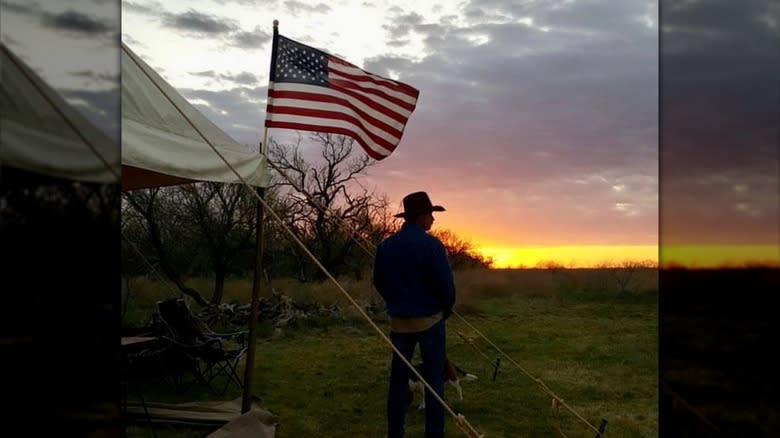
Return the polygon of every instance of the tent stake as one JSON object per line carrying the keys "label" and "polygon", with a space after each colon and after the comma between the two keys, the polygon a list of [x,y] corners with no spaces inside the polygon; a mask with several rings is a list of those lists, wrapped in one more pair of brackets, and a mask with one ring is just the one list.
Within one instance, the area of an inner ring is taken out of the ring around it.
{"label": "tent stake", "polygon": [[596,433],[595,438],[601,438],[603,435],[608,422],[607,421],[607,420],[602,418],[598,430],[597,435]]}
{"label": "tent stake", "polygon": [[498,357],[495,362],[494,367],[492,378],[492,381],[495,381],[497,376],[498,371],[500,366],[500,357]]}

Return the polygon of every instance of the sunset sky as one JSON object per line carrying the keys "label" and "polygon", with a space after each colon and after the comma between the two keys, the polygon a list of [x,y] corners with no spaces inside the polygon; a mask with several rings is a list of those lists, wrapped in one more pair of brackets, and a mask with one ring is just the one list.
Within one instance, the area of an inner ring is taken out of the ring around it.
{"label": "sunset sky", "polygon": [[[708,62],[714,58],[691,56],[714,44],[731,44],[745,61],[736,76],[773,87],[776,94],[756,92],[759,120],[777,118],[777,85],[769,81],[778,58],[767,50],[779,27],[768,1],[745,2],[746,9],[732,10],[723,2],[677,2],[674,8],[663,8],[664,36],[675,36],[677,44],[662,45],[683,73],[663,83],[689,99],[663,100],[665,128],[675,130],[674,144],[659,153],[659,35],[657,2],[630,0],[596,1],[343,1],[327,2],[220,0],[165,2],[139,0],[121,1],[121,18],[115,1],[73,0],[40,7],[37,3],[3,0],[2,40],[22,53],[28,62],[101,127],[118,139],[118,51],[111,39],[118,36],[213,121],[242,144],[255,145],[263,135],[273,19],[279,19],[279,34],[341,57],[373,73],[398,79],[420,90],[420,98],[396,152],[370,169],[362,184],[388,196],[399,211],[404,194],[423,189],[448,210],[436,215],[435,227],[453,230],[496,259],[498,266],[532,266],[549,259],[571,267],[626,260],[658,260],[659,229],[663,240],[662,261],[703,265],[751,259],[778,261],[777,152],[770,143],[772,129],[748,129],[752,135],[739,139],[718,137],[717,128],[705,133],[712,147],[702,154],[700,132],[683,132],[686,119],[718,108],[695,94],[700,76],[724,80]],[[706,12],[694,14],[696,7],[743,17],[745,26],[759,27],[760,39],[747,50],[740,33],[719,31],[719,22]],[[294,138],[295,132],[273,128],[268,135],[282,142]],[[59,56],[66,46],[83,48],[81,57]],[[771,68],[755,68],[755,56]],[[739,123],[713,117],[714,123]]]}
{"label": "sunset sky", "polygon": [[671,1],[662,3],[660,19],[662,24],[661,109],[660,187],[661,210],[659,223],[662,262],[680,260],[687,264],[710,265],[722,263],[736,264],[749,260],[780,264],[780,80],[780,3],[773,0],[713,0],[705,2]]}
{"label": "sunset sky", "polygon": [[[625,258],[657,259],[658,188],[657,113],[657,10],[647,2],[618,2],[584,5],[573,2],[421,2],[417,1],[263,2],[261,8],[248,2],[212,1],[165,3],[136,0],[123,2],[122,21],[123,40],[211,118],[241,143],[256,144],[262,137],[273,19],[280,20],[280,34],[337,55],[374,73],[395,78],[420,89],[420,99],[395,153],[372,168],[362,184],[388,196],[397,209],[404,194],[424,189],[448,211],[437,215],[435,227],[453,230],[496,259],[499,265],[533,265],[547,259],[578,265]],[[283,141],[296,133],[273,128],[268,134]]]}

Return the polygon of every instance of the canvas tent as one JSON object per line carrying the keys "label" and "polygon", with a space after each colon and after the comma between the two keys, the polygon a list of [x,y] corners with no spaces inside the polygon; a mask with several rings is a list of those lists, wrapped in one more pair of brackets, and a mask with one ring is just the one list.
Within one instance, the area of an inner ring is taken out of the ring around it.
{"label": "canvas tent", "polygon": [[4,45],[0,43],[0,65],[1,69],[0,94],[0,164],[34,173],[68,180],[101,183],[117,183],[119,174],[119,146],[68,103],[17,56]]}
{"label": "canvas tent", "polygon": [[[119,332],[105,321],[114,321],[117,295],[110,292],[116,283],[116,272],[100,264],[118,253],[118,222],[112,202],[118,192],[120,168],[119,145],[70,104],[25,62],[24,58],[0,42],[0,246],[3,304],[0,308],[0,353],[6,359],[0,379],[3,395],[9,402],[4,409],[5,417],[37,436],[59,436],[114,435],[119,432],[120,419],[115,389],[116,379],[112,373]],[[46,378],[49,367],[56,367],[57,379]]]}
{"label": "canvas tent", "polygon": [[[206,181],[234,184],[247,184],[259,191],[259,197],[270,182],[268,164],[264,155],[253,152],[233,139],[200,112],[123,42],[121,49],[122,93],[122,191]],[[250,338],[246,360],[247,365],[254,363],[255,339],[255,327],[258,293],[259,273],[256,267],[252,296],[253,316],[250,320]],[[242,413],[252,416],[250,395],[252,367],[246,366]],[[258,208],[257,247],[257,264],[262,257],[262,208]],[[246,433],[246,425],[230,425],[243,432],[235,432],[236,437]],[[258,421],[244,420],[257,426]]]}
{"label": "canvas tent", "polygon": [[[241,179],[256,187],[266,187],[268,183],[268,172],[264,156],[251,151],[245,146],[238,143],[201,113],[126,45],[122,43],[121,52],[122,96],[122,189],[126,190],[205,181],[229,183],[241,183]],[[203,138],[207,139],[231,165],[226,164]],[[237,177],[234,170],[242,177]]]}
{"label": "canvas tent", "polygon": [[[8,182],[12,168],[43,179],[29,179],[34,184],[47,182],[47,176],[63,182],[85,182],[118,187],[121,176],[122,190],[201,181],[240,183],[231,167],[250,185],[262,188],[267,180],[264,157],[239,144],[203,116],[152,70],[124,46],[122,52],[122,149],[64,99],[4,44],[0,43],[0,165],[3,171],[1,184]],[[23,289],[26,293],[9,294],[8,316],[4,311],[3,325],[17,330],[1,337],[0,350],[21,360],[14,363],[3,385],[10,398],[17,400],[21,419],[32,409],[36,415],[49,416],[56,420],[36,422],[40,426],[57,425],[61,433],[117,427],[118,410],[113,409],[115,376],[111,374],[119,333],[103,328],[99,337],[84,335],[94,333],[96,327],[113,317],[113,298],[104,286],[115,282],[114,271],[90,268],[107,254],[118,253],[112,245],[119,244],[109,216],[110,224],[88,230],[96,243],[89,246],[86,229],[95,224],[75,220],[48,224],[43,230],[0,227],[3,233],[3,251],[15,261],[7,275],[11,285],[16,275],[28,282]],[[240,436],[260,425],[255,408],[241,416],[239,409],[233,409],[227,428],[220,429],[222,436]],[[49,362],[47,356],[76,358],[58,364],[58,372],[65,376],[54,384],[45,379],[36,384],[38,365]],[[51,341],[48,335],[55,332],[69,332],[73,342]],[[179,107],[206,137],[207,142],[176,112]],[[38,403],[44,391],[51,391],[63,400],[55,399],[43,404]],[[74,300],[62,291],[78,291],[79,299]],[[224,163],[208,144],[215,146],[228,162]],[[37,209],[35,217],[46,217],[46,210]],[[176,102],[176,107],[167,100],[161,89]],[[110,393],[104,402],[103,392]],[[0,198],[0,207],[7,201]]]}

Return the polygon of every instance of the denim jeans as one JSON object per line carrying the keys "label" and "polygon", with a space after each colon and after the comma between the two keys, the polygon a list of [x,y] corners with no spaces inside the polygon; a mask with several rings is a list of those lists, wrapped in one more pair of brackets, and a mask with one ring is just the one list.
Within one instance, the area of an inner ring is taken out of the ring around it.
{"label": "denim jeans", "polygon": [[[390,338],[394,346],[411,362],[416,345],[420,345],[420,353],[424,366],[421,374],[424,378],[442,399],[444,395],[444,380],[443,373],[445,365],[445,346],[446,342],[445,329],[445,321],[441,320],[425,331],[416,333],[390,333]],[[404,438],[404,424],[406,409],[406,394],[409,388],[408,380],[413,373],[394,351],[392,357],[390,378],[387,401],[388,438]],[[425,387],[425,438],[444,438],[444,408]]]}

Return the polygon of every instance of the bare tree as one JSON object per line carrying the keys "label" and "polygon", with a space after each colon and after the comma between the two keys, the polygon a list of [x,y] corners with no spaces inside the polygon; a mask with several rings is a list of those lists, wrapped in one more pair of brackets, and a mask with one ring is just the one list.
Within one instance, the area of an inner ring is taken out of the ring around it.
{"label": "bare tree", "polygon": [[490,268],[493,264],[493,259],[478,253],[474,248],[471,242],[460,237],[450,230],[435,230],[430,233],[440,240],[446,249],[451,265],[454,270],[471,268]]}
{"label": "bare tree", "polygon": [[542,269],[549,270],[555,272],[559,272],[567,268],[561,263],[553,260],[541,260],[535,264],[535,269]]}
{"label": "bare tree", "polygon": [[[125,233],[137,236],[135,245],[156,256],[158,266],[182,292],[191,296],[201,305],[207,304],[201,294],[193,288],[184,286],[183,277],[191,275],[193,271],[207,269],[215,275],[211,304],[220,304],[223,298],[225,281],[232,263],[241,252],[254,252],[256,201],[252,192],[242,185],[204,182],[165,188],[147,189],[126,194],[127,214],[123,216]],[[125,258],[132,262],[134,258]]]}
{"label": "bare tree", "polygon": [[[290,194],[281,200],[287,213],[287,221],[299,237],[313,249],[327,270],[337,275],[349,271],[355,271],[355,267],[350,268],[345,262],[360,246],[361,239],[376,239],[387,231],[387,198],[377,196],[372,192],[356,183],[359,176],[374,164],[366,154],[353,154],[353,140],[348,137],[314,132],[310,137],[319,147],[322,163],[315,165],[306,161],[302,155],[300,135],[295,145],[282,145],[273,140],[269,144],[269,158],[287,178],[278,178],[276,185]],[[304,255],[299,253],[300,268],[309,264]],[[350,235],[361,236],[356,241]],[[315,271],[319,278],[319,271]]]}
{"label": "bare tree", "polygon": [[223,298],[225,281],[229,266],[239,252],[254,249],[256,201],[251,191],[242,185],[207,182],[193,185],[182,186],[182,190],[186,190],[189,196],[182,196],[184,214],[192,219],[200,231],[200,236],[207,249],[215,278],[213,292],[211,300],[212,304],[220,304]]}
{"label": "bare tree", "polygon": [[643,269],[655,268],[657,265],[654,261],[646,260],[641,261],[635,260],[626,260],[619,263],[602,263],[599,267],[606,270],[610,275],[614,284],[618,287],[618,291],[622,294],[627,293],[634,289],[636,278],[637,280],[637,272]]}
{"label": "bare tree", "polygon": [[139,254],[140,257],[156,259],[156,265],[176,286],[183,293],[191,297],[200,305],[207,305],[206,301],[196,289],[186,286],[180,273],[182,268],[176,264],[182,257],[176,257],[176,250],[188,241],[186,235],[183,231],[190,228],[189,224],[180,214],[176,214],[178,209],[174,206],[181,203],[174,188],[153,188],[128,192],[123,195],[126,204],[123,214],[123,232],[132,226],[143,234],[135,236],[129,236],[125,232],[125,238],[136,248],[147,248],[153,250],[145,254]]}

